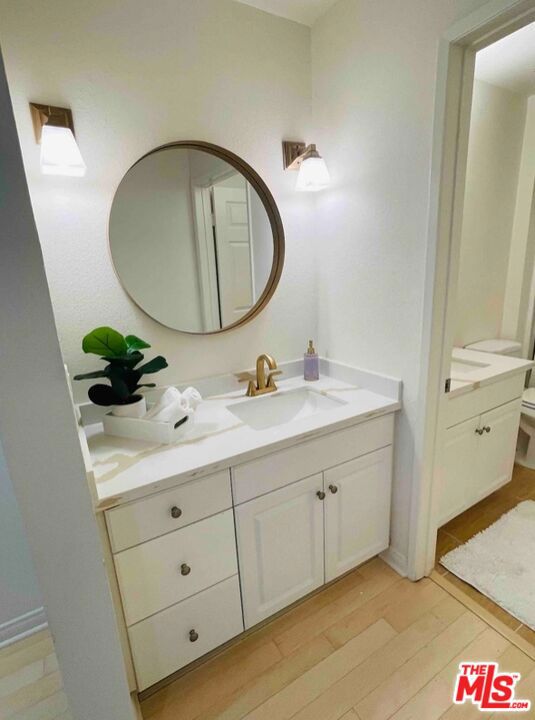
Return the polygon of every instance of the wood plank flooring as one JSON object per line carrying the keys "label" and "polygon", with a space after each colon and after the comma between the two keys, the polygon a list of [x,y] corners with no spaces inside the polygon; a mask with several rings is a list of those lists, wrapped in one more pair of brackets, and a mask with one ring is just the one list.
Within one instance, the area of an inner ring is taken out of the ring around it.
{"label": "wood plank flooring", "polygon": [[482,501],[455,518],[439,529],[437,540],[436,571],[444,576],[474,602],[506,625],[535,648],[535,632],[470,585],[448,571],[439,562],[441,557],[491,525],[507,512],[524,500],[535,500],[535,471],[515,464],[511,482]]}
{"label": "wood plank flooring", "polygon": [[[379,559],[374,559],[240,641],[144,700],[142,706],[144,720],[372,720],[397,720],[474,719],[482,716],[474,705],[452,706],[453,685],[460,660],[497,660],[503,669],[522,673],[516,696],[535,701],[535,661],[430,578],[414,583],[401,578]],[[41,633],[0,651],[0,720],[71,720],[49,633]],[[440,530],[438,556],[457,546],[524,499],[535,499],[535,472],[516,466],[512,482]],[[438,566],[437,570],[455,582],[462,595],[474,601],[535,647],[535,634],[482,595]],[[496,713],[493,720],[505,720],[509,713]]]}
{"label": "wood plank flooring", "polygon": [[9,646],[0,649],[0,720],[73,720],[68,708],[67,699],[62,687],[62,682],[51,636],[48,630],[44,630]]}
{"label": "wood plank flooring", "polygon": [[453,685],[459,661],[469,659],[498,660],[503,667],[523,673],[521,696],[535,700],[535,662],[429,578],[414,584],[400,577],[379,559],[374,559],[329,587],[144,700],[142,706],[144,720],[354,720],[432,720],[436,718],[477,718],[481,713],[473,706],[452,706]]}

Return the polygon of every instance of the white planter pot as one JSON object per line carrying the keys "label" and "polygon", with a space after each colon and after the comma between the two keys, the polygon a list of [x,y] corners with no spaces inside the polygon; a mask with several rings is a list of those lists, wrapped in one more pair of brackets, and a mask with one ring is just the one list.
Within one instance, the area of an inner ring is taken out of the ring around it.
{"label": "white planter pot", "polygon": [[146,414],[147,410],[145,397],[142,396],[138,401],[129,404],[112,406],[112,415],[116,417],[141,418]]}

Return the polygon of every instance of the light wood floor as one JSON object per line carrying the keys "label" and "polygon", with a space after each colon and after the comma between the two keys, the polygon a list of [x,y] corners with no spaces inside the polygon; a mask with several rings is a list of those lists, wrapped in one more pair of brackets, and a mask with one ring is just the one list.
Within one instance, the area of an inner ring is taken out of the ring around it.
{"label": "light wood floor", "polygon": [[400,577],[379,559],[375,559],[336,583],[145,700],[142,705],[144,720],[290,720],[399,720],[447,718],[476,718],[481,715],[474,705],[452,706],[452,693],[459,662],[463,660],[497,660],[503,669],[522,673],[523,678],[518,687],[517,697],[535,700],[535,662],[429,578],[414,584]]}
{"label": "light wood floor", "polygon": [[535,500],[535,471],[516,465],[511,482],[485,499],[452,520],[439,530],[437,540],[436,571],[443,575],[466,595],[518,634],[535,648],[535,632],[474,588],[446,570],[439,562],[441,557],[491,525],[503,515],[524,500]]}
{"label": "light wood floor", "polygon": [[68,708],[67,699],[62,687],[62,679],[60,674],[52,640],[49,631],[45,630],[4,648],[0,649],[0,720],[73,720]]}

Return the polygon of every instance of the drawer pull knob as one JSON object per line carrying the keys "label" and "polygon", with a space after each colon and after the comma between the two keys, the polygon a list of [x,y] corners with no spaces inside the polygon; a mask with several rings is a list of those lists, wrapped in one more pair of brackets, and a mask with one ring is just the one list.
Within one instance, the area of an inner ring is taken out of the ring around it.
{"label": "drawer pull knob", "polygon": [[484,428],[485,432],[490,433],[491,431],[491,427],[489,426],[487,426]]}
{"label": "drawer pull knob", "polygon": [[190,642],[195,642],[198,640],[199,636],[199,634],[193,629],[189,631],[189,636]]}
{"label": "drawer pull knob", "polygon": [[476,428],[475,432],[479,435],[482,436],[485,431],[485,429],[483,428]]}
{"label": "drawer pull knob", "polygon": [[329,489],[332,494],[336,494],[338,491],[338,487],[335,485],[331,484],[330,486],[329,484]]}
{"label": "drawer pull knob", "polygon": [[318,491],[316,494],[319,499],[319,500],[323,501],[325,498],[325,492],[321,491]]}
{"label": "drawer pull knob", "polygon": [[191,571],[191,567],[185,563],[182,563],[181,568],[181,573],[184,577],[185,576],[189,575]]}
{"label": "drawer pull knob", "polygon": [[182,514],[182,510],[179,507],[175,506],[171,508],[171,516],[175,519],[176,519],[180,518]]}

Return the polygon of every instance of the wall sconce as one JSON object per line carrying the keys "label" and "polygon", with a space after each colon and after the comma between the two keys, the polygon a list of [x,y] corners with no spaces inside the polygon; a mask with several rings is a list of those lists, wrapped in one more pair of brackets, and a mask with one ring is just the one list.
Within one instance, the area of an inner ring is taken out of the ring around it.
{"label": "wall sconce", "polygon": [[325,162],[317,151],[315,144],[306,145],[306,143],[290,141],[283,141],[283,148],[284,168],[290,170],[298,170],[299,173],[297,178],[296,187],[296,191],[307,191],[312,192],[321,190],[327,187],[330,182],[330,176]]}
{"label": "wall sconce", "polygon": [[75,139],[72,113],[70,109],[31,103],[30,105],[36,140],[41,145],[40,160],[42,174],[51,175],[84,176],[86,171],[86,167]]}

